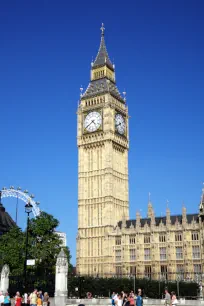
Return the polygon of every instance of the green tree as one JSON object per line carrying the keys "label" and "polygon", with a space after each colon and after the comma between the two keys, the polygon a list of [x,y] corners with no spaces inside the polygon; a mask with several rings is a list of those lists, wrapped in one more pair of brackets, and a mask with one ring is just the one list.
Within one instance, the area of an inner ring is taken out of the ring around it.
{"label": "green tree", "polygon": [[[62,246],[62,242],[61,240],[55,231],[56,227],[59,225],[59,221],[52,216],[42,211],[40,215],[35,219],[31,219],[29,226],[29,245],[32,246],[29,253],[30,257],[36,260],[36,268],[44,273],[45,271],[50,272],[54,272],[56,261],[57,256]],[[71,258],[69,249],[66,246],[65,250],[68,258],[68,262],[70,263],[70,258]]]}
{"label": "green tree", "polygon": [[0,265],[3,266],[4,264],[8,264],[10,268],[10,270],[15,272],[16,273],[21,273],[23,270],[24,261],[22,259],[24,258],[25,250],[24,242],[25,240],[25,235],[22,231],[21,229],[16,226],[12,228],[9,232],[1,236],[0,237],[0,246],[1,244],[0,251]]}
{"label": "green tree", "polygon": [[[56,260],[58,254],[61,248],[62,242],[59,237],[55,231],[60,222],[51,215],[44,212],[40,212],[42,213],[36,218],[31,219],[29,224],[28,255],[28,259],[35,259],[36,263],[35,267],[28,267],[28,270],[32,270],[35,274],[39,275],[53,273],[55,268]],[[22,274],[24,265],[25,255],[25,250],[26,232],[22,232],[22,230],[17,227],[14,227],[7,233],[1,236],[0,237],[0,265],[7,264],[9,265],[12,274]],[[66,247],[65,249],[70,267],[70,257],[71,259],[69,248]]]}

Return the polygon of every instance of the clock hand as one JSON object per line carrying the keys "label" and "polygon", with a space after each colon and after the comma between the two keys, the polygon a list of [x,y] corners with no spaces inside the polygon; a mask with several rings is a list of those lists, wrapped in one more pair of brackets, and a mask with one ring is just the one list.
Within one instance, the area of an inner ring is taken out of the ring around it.
{"label": "clock hand", "polygon": [[121,121],[120,123],[116,125],[117,128],[120,124],[121,126]]}
{"label": "clock hand", "polygon": [[94,121],[93,119],[85,128],[87,129]]}

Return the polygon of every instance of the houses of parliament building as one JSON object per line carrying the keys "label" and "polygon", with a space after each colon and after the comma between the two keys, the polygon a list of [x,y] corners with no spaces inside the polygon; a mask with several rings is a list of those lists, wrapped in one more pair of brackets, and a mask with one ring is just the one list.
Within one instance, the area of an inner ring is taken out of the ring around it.
{"label": "houses of parliament building", "polygon": [[165,216],[156,218],[151,201],[149,200],[147,218],[143,218],[136,212],[136,220],[129,220],[128,162],[129,134],[128,122],[129,118],[125,95],[121,95],[116,85],[115,68],[109,58],[104,39],[104,25],[101,29],[101,40],[99,50],[95,60],[91,64],[91,71],[90,82],[85,92],[81,96],[77,112],[78,178],[78,222],[77,245],[77,274],[109,277],[117,275],[134,275],[138,277],[150,277],[154,279],[166,278],[173,280],[178,277],[191,279],[200,276],[204,270],[204,209],[204,190],[203,190],[199,208],[196,214],[188,214],[183,206],[181,215],[172,216],[168,207]]}

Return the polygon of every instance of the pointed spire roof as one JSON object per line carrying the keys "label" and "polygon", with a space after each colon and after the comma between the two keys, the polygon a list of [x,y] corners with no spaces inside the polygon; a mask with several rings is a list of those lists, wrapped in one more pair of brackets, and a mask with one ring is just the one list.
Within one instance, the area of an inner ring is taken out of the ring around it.
{"label": "pointed spire roof", "polygon": [[[101,41],[98,53],[94,62],[92,61],[91,65],[92,67],[91,80],[87,88],[83,94],[82,92],[81,97],[80,95],[81,100],[98,96],[108,93],[112,95],[115,98],[124,104],[126,103],[126,99],[122,96],[118,89],[116,85],[115,78],[114,73],[115,75],[114,67],[109,58],[105,44],[104,35],[104,31],[105,29],[103,24],[102,23],[101,32],[102,32],[101,37]],[[111,71],[112,74],[112,78],[105,73],[105,74],[98,78],[99,77],[93,77],[94,75],[94,69],[99,68],[104,66],[108,67]]]}
{"label": "pointed spire roof", "polygon": [[100,67],[104,65],[108,66],[112,71],[114,71],[114,67],[109,58],[105,43],[104,35],[105,27],[104,29],[104,25],[102,22],[101,33],[101,40],[99,50],[95,60],[92,66],[92,69]]}
{"label": "pointed spire roof", "polygon": [[57,257],[60,258],[67,258],[67,254],[66,256],[64,249],[62,247]]}
{"label": "pointed spire roof", "polygon": [[201,198],[200,205],[200,212],[204,212],[204,182],[203,185]]}
{"label": "pointed spire roof", "polygon": [[203,182],[202,194],[201,198],[201,202],[204,206],[204,184]]}

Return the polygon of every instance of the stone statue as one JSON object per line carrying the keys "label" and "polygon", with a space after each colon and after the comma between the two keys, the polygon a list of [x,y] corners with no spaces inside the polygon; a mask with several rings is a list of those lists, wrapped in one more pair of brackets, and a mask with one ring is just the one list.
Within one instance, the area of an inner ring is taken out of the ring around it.
{"label": "stone statue", "polygon": [[1,291],[5,293],[9,288],[9,276],[10,270],[8,265],[6,264],[5,264],[2,269],[1,274],[0,289]]}

